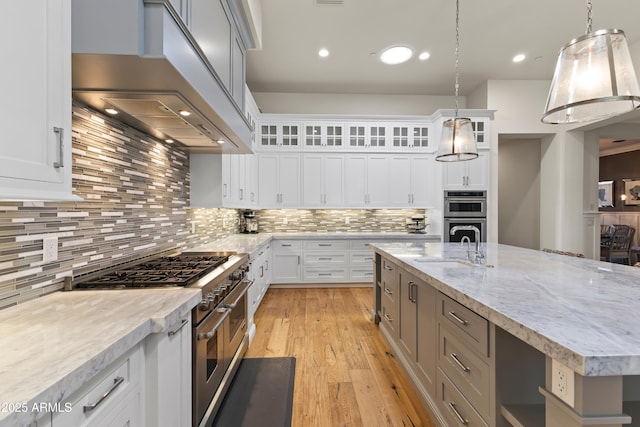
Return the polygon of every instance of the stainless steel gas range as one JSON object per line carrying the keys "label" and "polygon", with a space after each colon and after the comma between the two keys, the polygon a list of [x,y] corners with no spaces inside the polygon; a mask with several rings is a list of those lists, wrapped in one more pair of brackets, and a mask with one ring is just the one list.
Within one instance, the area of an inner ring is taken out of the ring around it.
{"label": "stainless steel gas range", "polygon": [[249,267],[249,259],[247,254],[208,252],[177,252],[122,265],[71,279],[65,285],[65,289],[99,290],[104,289],[132,289],[166,287],[185,287],[202,289],[203,300],[192,310],[192,389],[192,418],[194,427],[207,427],[212,424],[223,398],[248,347],[247,317],[248,313],[247,291],[252,283],[245,278]]}

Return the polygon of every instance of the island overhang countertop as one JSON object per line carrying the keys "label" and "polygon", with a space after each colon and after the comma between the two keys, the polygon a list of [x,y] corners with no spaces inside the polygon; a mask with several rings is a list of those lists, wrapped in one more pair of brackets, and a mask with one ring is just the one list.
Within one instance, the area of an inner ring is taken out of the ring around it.
{"label": "island overhang countertop", "polygon": [[399,261],[401,266],[439,290],[546,355],[562,363],[582,376],[640,375],[640,268],[492,243],[482,244],[486,257],[486,264],[477,266],[467,262],[467,247],[456,243],[377,243],[371,245],[375,252]]}

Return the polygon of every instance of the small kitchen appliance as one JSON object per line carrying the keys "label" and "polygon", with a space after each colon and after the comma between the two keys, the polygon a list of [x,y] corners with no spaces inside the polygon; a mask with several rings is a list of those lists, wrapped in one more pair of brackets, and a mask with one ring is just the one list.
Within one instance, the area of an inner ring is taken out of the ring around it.
{"label": "small kitchen appliance", "polygon": [[258,224],[257,219],[254,211],[243,211],[242,233],[258,233]]}
{"label": "small kitchen appliance", "polygon": [[407,218],[407,222],[406,226],[409,233],[422,234],[426,232],[426,219],[424,215],[415,215],[408,219]]}

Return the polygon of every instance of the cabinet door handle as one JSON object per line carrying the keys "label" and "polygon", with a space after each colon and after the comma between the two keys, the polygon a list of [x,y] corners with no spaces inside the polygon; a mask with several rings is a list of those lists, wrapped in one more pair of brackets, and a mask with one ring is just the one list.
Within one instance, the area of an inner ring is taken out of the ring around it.
{"label": "cabinet door handle", "polygon": [[264,266],[260,266],[260,277],[261,279],[264,275]]}
{"label": "cabinet door handle", "polygon": [[385,293],[389,295],[392,295],[393,294],[391,290],[390,289],[385,287],[384,290]]}
{"label": "cabinet door handle", "polygon": [[173,330],[168,332],[168,336],[170,337],[175,335],[188,323],[188,319],[183,319],[181,323],[177,328]]}
{"label": "cabinet door handle", "polygon": [[393,321],[391,317],[387,314],[385,314],[384,317],[387,321],[391,322]]}
{"label": "cabinet door handle", "polygon": [[415,282],[411,281],[408,282],[409,286],[409,299],[411,302],[416,303],[417,299],[416,298],[416,286]]}
{"label": "cabinet door handle", "polygon": [[124,377],[114,377],[114,383],[110,389],[97,400],[94,404],[83,406],[83,413],[89,412],[95,409],[106,399],[124,382]]}
{"label": "cabinet door handle", "polygon": [[458,322],[463,325],[466,326],[468,325],[468,321],[465,320],[458,316],[455,312],[451,311],[449,311],[448,314]]}
{"label": "cabinet door handle", "polygon": [[243,198],[244,194],[243,189],[239,189],[239,200],[243,200]]}
{"label": "cabinet door handle", "polygon": [[455,404],[454,402],[450,402],[448,405],[454,413],[459,422],[463,425],[468,425],[469,423],[469,421],[463,417],[457,409]]}
{"label": "cabinet door handle", "polygon": [[450,357],[460,369],[467,373],[471,372],[470,371],[470,368],[462,363],[459,358],[458,358],[456,353],[452,353],[451,352]]}
{"label": "cabinet door handle", "polygon": [[392,271],[393,271],[393,268],[388,266],[389,265],[386,265],[384,266],[385,270]]}
{"label": "cabinet door handle", "polygon": [[300,257],[298,254],[297,258],[298,266],[300,263]]}
{"label": "cabinet door handle", "polygon": [[56,135],[58,146],[58,160],[53,163],[54,168],[60,168],[64,167],[64,132],[63,128],[58,127],[54,127],[53,130]]}
{"label": "cabinet door handle", "polygon": [[268,271],[269,269],[269,260],[265,260],[265,270]]}
{"label": "cabinet door handle", "polygon": [[223,197],[227,197],[227,184],[225,184],[227,183],[223,184]]}

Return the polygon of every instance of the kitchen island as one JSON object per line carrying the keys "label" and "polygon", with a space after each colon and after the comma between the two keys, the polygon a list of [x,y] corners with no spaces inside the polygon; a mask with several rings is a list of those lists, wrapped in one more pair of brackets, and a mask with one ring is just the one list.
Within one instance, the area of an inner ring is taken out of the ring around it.
{"label": "kitchen island", "polygon": [[382,243],[372,245],[376,257],[375,315],[381,331],[396,353],[436,421],[442,425],[540,425],[564,427],[589,425],[618,426],[640,419],[635,416],[640,398],[640,322],[635,305],[640,299],[640,269],[626,266],[496,244],[481,244],[486,253],[483,266],[468,262],[468,248],[455,243]]}

